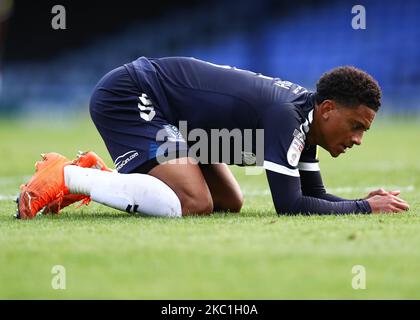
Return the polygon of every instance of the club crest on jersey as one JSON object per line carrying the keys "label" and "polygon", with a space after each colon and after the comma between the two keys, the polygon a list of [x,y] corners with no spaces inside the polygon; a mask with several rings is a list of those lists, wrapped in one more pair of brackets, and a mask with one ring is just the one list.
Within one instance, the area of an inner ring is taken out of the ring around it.
{"label": "club crest on jersey", "polygon": [[300,158],[300,156],[304,148],[305,144],[305,135],[301,132],[298,130],[296,128],[293,134],[294,137],[290,146],[287,153],[287,159],[289,164],[294,167],[297,166]]}
{"label": "club crest on jersey", "polygon": [[251,152],[242,151],[241,153],[242,155],[242,165],[245,166],[255,166],[256,164],[256,157],[255,153]]}

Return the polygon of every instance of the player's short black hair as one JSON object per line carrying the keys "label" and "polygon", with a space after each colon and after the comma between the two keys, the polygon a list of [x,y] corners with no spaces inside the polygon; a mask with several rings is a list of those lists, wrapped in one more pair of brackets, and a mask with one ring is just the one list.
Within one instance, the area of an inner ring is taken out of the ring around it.
{"label": "player's short black hair", "polygon": [[317,83],[316,102],[319,104],[328,99],[333,100],[347,107],[356,107],[363,104],[377,112],[381,104],[381,90],[377,81],[366,72],[352,66],[342,66],[333,69],[323,74]]}

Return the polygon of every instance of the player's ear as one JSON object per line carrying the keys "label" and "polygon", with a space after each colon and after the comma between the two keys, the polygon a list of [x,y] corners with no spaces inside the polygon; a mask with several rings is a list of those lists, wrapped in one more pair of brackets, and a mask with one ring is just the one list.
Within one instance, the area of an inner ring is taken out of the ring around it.
{"label": "player's ear", "polygon": [[327,100],[322,101],[322,103],[318,105],[320,115],[324,120],[328,120],[331,115],[331,112],[335,110],[336,110],[336,106],[333,100],[325,99]]}

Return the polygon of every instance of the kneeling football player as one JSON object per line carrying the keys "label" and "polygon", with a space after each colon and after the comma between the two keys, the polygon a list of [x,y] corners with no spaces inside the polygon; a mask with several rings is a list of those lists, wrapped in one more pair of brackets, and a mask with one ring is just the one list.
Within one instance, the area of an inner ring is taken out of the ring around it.
{"label": "kneeling football player", "polygon": [[[330,214],[396,212],[408,211],[409,205],[398,197],[399,191],[375,190],[364,199],[344,199],[326,192],[321,177],[317,155],[317,146],[322,147],[335,157],[362,143],[363,134],[369,129],[380,106],[381,91],[376,81],[365,72],[353,67],[338,67],[326,73],[318,80],[316,93],[294,83],[227,66],[220,66],[193,58],[175,57],[154,59],[143,57],[107,73],[95,87],[90,103],[90,114],[114,162],[116,171],[110,170],[97,155],[91,152],[80,154],[77,160],[71,161],[56,153],[46,154],[36,166],[37,170],[29,182],[21,187],[17,217],[25,219],[33,218],[41,209],[46,213],[57,212],[63,207],[81,199],[86,203],[91,200],[120,210],[156,216],[175,217],[194,214],[202,215],[218,211],[239,212],[243,204],[243,197],[239,185],[226,165],[232,164],[243,165],[245,157],[223,157],[216,153],[236,148],[231,142],[216,149],[210,148],[209,157],[215,161],[197,160],[196,153],[189,152],[195,147],[190,138],[193,131],[211,136],[212,130],[235,130],[241,134],[263,130],[263,140],[252,144],[251,150],[239,150],[244,154],[248,151],[256,156],[263,149],[261,165],[266,171],[274,205],[278,214]],[[179,130],[182,122],[187,123],[188,131]],[[167,136],[161,140],[162,132]]]}

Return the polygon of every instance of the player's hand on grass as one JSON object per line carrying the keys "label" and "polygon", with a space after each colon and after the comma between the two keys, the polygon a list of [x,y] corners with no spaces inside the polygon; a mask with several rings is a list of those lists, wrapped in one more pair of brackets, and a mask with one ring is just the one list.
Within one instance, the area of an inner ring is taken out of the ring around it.
{"label": "player's hand on grass", "polygon": [[379,195],[384,196],[390,194],[396,196],[397,196],[401,193],[400,192],[399,190],[391,191],[386,191],[385,189],[381,188],[376,190],[375,190],[369,193],[367,197],[364,199],[368,199],[374,196]]}
{"label": "player's hand on grass", "polygon": [[372,210],[372,213],[379,213],[383,212],[384,213],[401,212],[409,210],[409,206],[407,202],[400,198],[390,192],[382,195],[378,194],[379,195],[374,195],[367,199]]}

